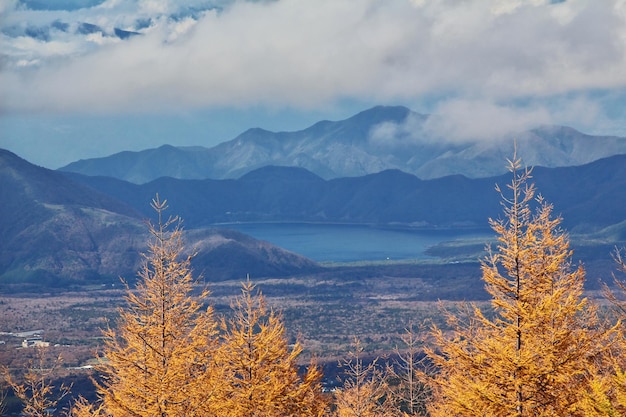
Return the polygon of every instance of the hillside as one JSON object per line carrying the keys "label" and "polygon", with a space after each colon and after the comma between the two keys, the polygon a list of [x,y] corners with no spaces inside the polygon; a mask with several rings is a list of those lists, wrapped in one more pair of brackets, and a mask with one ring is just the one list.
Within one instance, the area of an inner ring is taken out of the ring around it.
{"label": "hillside", "polygon": [[303,130],[291,132],[273,132],[257,128],[250,129],[233,139],[210,148],[200,147],[175,147],[167,145],[138,152],[123,152],[106,157],[76,161],[62,168],[63,171],[95,176],[109,176],[139,184],[145,183],[165,176],[180,179],[218,179],[237,178],[248,172],[269,165],[302,167],[325,179],[361,176],[392,169],[410,173],[422,179],[430,179],[459,174],[471,178],[490,177],[506,173],[504,158],[513,153],[513,139],[516,139],[518,151],[529,165],[551,167],[576,166],[617,154],[626,154],[626,138],[587,135],[568,127],[546,126],[494,140],[476,139],[472,141],[456,142],[443,137],[434,137],[429,125],[430,116],[419,114],[401,106],[378,106],[341,121],[321,121]]}
{"label": "hillside", "polygon": [[[152,216],[148,209],[143,214],[118,200],[71,179],[61,173],[35,166],[4,150],[0,150],[0,235],[0,285],[16,283],[29,283],[45,286],[66,286],[72,284],[117,283],[121,275],[132,281],[141,261],[140,252],[145,250],[147,230],[143,220]],[[208,280],[216,280],[240,278],[251,272],[260,275],[280,276],[319,268],[314,262],[266,243],[255,240],[243,234],[227,230],[212,229],[189,232],[186,236],[188,248],[199,251],[192,266]],[[153,195],[137,206],[147,208]]]}
{"label": "hillside", "polygon": [[[275,221],[300,222],[325,222],[410,225],[420,227],[488,227],[487,218],[499,216],[501,211],[499,196],[494,188],[497,183],[504,187],[510,182],[510,174],[490,178],[472,179],[458,175],[425,181],[395,169],[365,176],[325,180],[301,168],[281,167],[265,167],[249,173],[236,180],[181,180],[170,178],[162,178],[143,185],[138,185],[111,178],[82,176],[75,174],[66,174],[147,214],[146,201],[157,192],[168,197],[174,210],[185,218],[188,226],[195,228],[223,222],[252,222]],[[618,231],[624,228],[618,225],[626,219],[626,155],[618,155],[578,167],[552,168],[537,167],[533,173],[533,179],[542,195],[555,206],[555,212],[564,216],[564,226],[571,232],[592,232],[616,225]]]}
{"label": "hillside", "polygon": [[[248,272],[258,276],[280,276],[319,271],[319,266],[310,260],[234,231],[213,228],[215,223],[280,221],[297,222],[353,223],[434,228],[487,227],[488,217],[498,217],[501,212],[499,197],[494,189],[495,184],[505,185],[511,180],[509,175],[488,178],[472,179],[458,175],[425,181],[396,169],[363,176],[326,180],[302,168],[268,166],[248,173],[238,179],[216,180],[183,180],[163,178],[141,185],[106,177],[92,177],[49,170],[35,166],[6,151],[0,151],[0,228],[3,238],[0,244],[0,283],[29,282],[41,285],[60,285],[117,282],[120,275],[132,279],[140,261],[139,253],[145,249],[146,229],[143,219],[153,216],[149,203],[156,193],[170,201],[170,213],[183,217],[189,250],[198,253],[192,266],[209,281],[244,277]],[[555,212],[563,216],[565,229],[574,234],[583,233],[605,246],[577,252],[589,261],[600,252],[605,259],[612,245],[626,240],[626,155],[618,155],[578,167],[552,168],[534,168],[533,179],[542,195],[555,206]]]}

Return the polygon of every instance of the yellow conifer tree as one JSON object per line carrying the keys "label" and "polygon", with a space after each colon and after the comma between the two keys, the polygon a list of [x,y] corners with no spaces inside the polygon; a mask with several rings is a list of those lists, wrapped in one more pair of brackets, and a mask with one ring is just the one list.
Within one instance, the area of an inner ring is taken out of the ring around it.
{"label": "yellow conifer tree", "polygon": [[309,365],[307,373],[299,376],[297,359],[303,349],[298,342],[290,346],[285,336],[285,329],[280,315],[267,307],[264,297],[260,293],[254,294],[255,287],[249,280],[242,284],[242,293],[233,303],[233,317],[228,320],[224,319],[222,325],[223,339],[217,358],[217,364],[222,376],[221,398],[218,402],[223,406],[218,415],[225,417],[234,417],[323,416],[326,406],[321,394],[321,371],[313,364]]}
{"label": "yellow conifer tree", "polygon": [[342,387],[335,392],[334,401],[335,408],[334,412],[337,417],[389,417],[400,416],[400,409],[394,402],[394,398],[389,388],[386,376],[377,366],[376,360],[366,365],[363,361],[363,350],[359,338],[354,339],[354,348],[350,353],[349,358],[344,361],[342,366],[345,370],[346,378]]}
{"label": "yellow conifer tree", "polygon": [[0,386],[0,415],[4,415],[5,412],[7,408],[6,402],[7,392],[5,391],[3,386]]}
{"label": "yellow conifer tree", "polygon": [[[0,367],[0,371],[6,383],[12,390],[14,394],[23,404],[23,408],[20,415],[28,417],[37,417],[49,415],[56,411],[59,403],[65,397],[70,394],[71,386],[62,384],[56,389],[52,383],[52,379],[61,366],[62,359],[59,355],[51,359],[46,352],[46,348],[40,347],[35,347],[35,359],[30,360],[21,378],[16,378],[10,373],[8,368],[4,366]],[[6,395],[3,391],[0,395],[0,415],[3,415],[4,401]]]}
{"label": "yellow conifer tree", "polygon": [[108,415],[104,410],[104,405],[101,401],[98,405],[89,403],[84,397],[80,396],[79,397],[72,406],[69,413],[69,417],[104,417]]}
{"label": "yellow conifer tree", "polygon": [[[166,200],[160,201],[158,196],[151,202],[158,215],[158,223],[148,225],[152,237],[144,266],[140,272],[136,290],[129,289],[126,298],[128,306],[120,311],[117,327],[105,330],[105,345],[98,371],[105,377],[98,385],[98,391],[102,401],[98,413],[113,416],[209,416],[206,405],[210,402],[217,383],[212,377],[213,367],[211,358],[217,344],[217,324],[214,320],[212,308],[204,309],[200,302],[208,295],[205,291],[197,297],[192,296],[194,283],[190,267],[190,258],[183,256],[182,230],[177,218],[163,219],[163,212],[167,209]],[[80,403],[75,414],[89,415],[89,407]]]}
{"label": "yellow conifer tree", "polygon": [[[492,296],[493,318],[475,306],[465,318],[449,314],[448,321],[453,330],[451,336],[436,327],[433,332],[436,346],[428,352],[439,370],[433,380],[434,400],[429,409],[431,416],[559,416],[585,416],[581,401],[591,391],[590,382],[597,364],[611,347],[612,330],[603,330],[595,309],[583,295],[584,269],[572,267],[568,237],[559,229],[560,219],[551,217],[552,207],[540,198],[535,199],[535,188],[528,184],[530,170],[520,171],[520,161],[514,158],[509,164],[514,178],[509,186],[511,197],[506,198],[503,192],[504,219],[489,221],[500,240],[496,252],[490,252],[481,265],[487,292]],[[532,210],[531,203],[538,201],[538,209]]]}
{"label": "yellow conifer tree", "polygon": [[[617,310],[618,324],[622,325],[621,331],[616,339],[618,341],[614,354],[610,356],[604,369],[599,369],[591,383],[591,392],[585,396],[583,403],[586,415],[590,417],[609,417],[626,415],[626,339],[623,326],[626,312],[626,304],[622,297],[618,297],[615,291],[605,285],[605,295]],[[621,272],[626,273],[626,261],[622,254],[622,250],[615,250],[614,258]],[[624,293],[626,289],[626,281],[614,277],[617,291]]]}
{"label": "yellow conifer tree", "polygon": [[389,378],[393,383],[390,383],[390,393],[395,399],[398,408],[404,412],[406,416],[420,415],[418,416],[426,415],[426,405],[430,396],[430,392],[424,381],[428,366],[423,350],[424,338],[422,334],[417,332],[411,323],[405,330],[405,333],[400,337],[403,344],[403,349],[395,348],[395,358],[388,370]]}

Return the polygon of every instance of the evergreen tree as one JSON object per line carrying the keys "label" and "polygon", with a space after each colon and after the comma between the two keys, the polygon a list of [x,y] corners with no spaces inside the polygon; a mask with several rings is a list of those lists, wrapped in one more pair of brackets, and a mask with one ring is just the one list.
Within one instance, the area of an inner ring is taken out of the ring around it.
{"label": "evergreen tree", "polygon": [[299,375],[297,361],[302,349],[298,341],[291,347],[285,336],[285,329],[280,315],[267,307],[264,297],[260,293],[254,294],[254,286],[249,280],[242,284],[242,293],[233,303],[233,318],[222,321],[223,339],[217,358],[217,366],[220,370],[222,379],[219,415],[226,417],[257,416],[261,417],[288,416],[323,416],[326,406],[321,394],[321,372],[312,363],[304,375]]}
{"label": "evergreen tree", "polygon": [[[535,199],[535,188],[528,184],[530,170],[520,171],[520,161],[514,158],[509,164],[514,178],[509,186],[510,198],[503,195],[504,219],[489,221],[499,240],[496,252],[490,252],[481,265],[487,292],[492,296],[493,319],[475,306],[465,319],[448,313],[448,321],[453,330],[451,336],[435,327],[433,331],[435,346],[429,353],[439,371],[433,379],[434,400],[429,410],[432,416],[584,416],[585,412],[582,402],[590,393],[595,370],[601,368],[600,361],[611,347],[612,331],[603,330],[595,308],[583,295],[584,270],[581,266],[572,268],[568,236],[559,229],[560,219],[551,217],[553,208],[541,198]],[[530,207],[533,202],[537,202],[537,209]]]}
{"label": "evergreen tree", "polygon": [[[152,239],[149,243],[149,250],[135,290],[129,288],[126,298],[128,306],[121,310],[116,328],[110,328],[105,331],[105,346],[98,369],[104,376],[103,382],[97,385],[102,402],[100,409],[106,414],[112,416],[207,416],[206,405],[211,399],[217,383],[213,377],[212,356],[216,348],[217,338],[217,324],[214,320],[212,309],[203,309],[200,301],[208,295],[205,291],[197,297],[192,295],[194,284],[190,268],[190,257],[183,257],[182,229],[177,218],[163,219],[163,212],[167,209],[166,200],[160,202],[158,195],[151,203],[158,215],[158,224],[148,224]],[[78,406],[75,414],[84,413],[88,415],[89,408],[83,404]]]}

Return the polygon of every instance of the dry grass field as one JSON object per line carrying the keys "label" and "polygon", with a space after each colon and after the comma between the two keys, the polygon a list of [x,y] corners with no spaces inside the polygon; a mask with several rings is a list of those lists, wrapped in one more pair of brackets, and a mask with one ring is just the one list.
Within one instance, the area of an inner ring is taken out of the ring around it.
{"label": "dry grass field", "polygon": [[[347,353],[354,338],[358,337],[363,343],[365,350],[373,354],[386,354],[398,345],[400,336],[409,324],[418,325],[428,319],[442,325],[442,305],[449,309],[454,309],[466,302],[486,304],[487,298],[481,279],[480,265],[476,262],[455,262],[446,264],[412,263],[385,265],[361,265],[329,267],[323,272],[314,275],[275,279],[269,278],[252,279],[274,310],[282,312],[289,338],[302,341],[305,349],[303,360],[314,354],[320,361],[333,361]],[[24,338],[9,335],[42,329],[44,340],[62,355],[66,367],[79,367],[89,363],[101,342],[101,329],[109,325],[114,327],[117,310],[125,305],[123,285],[112,287],[93,287],[80,291],[0,294],[0,363],[14,367],[24,366],[29,350],[20,347]],[[232,299],[239,294],[241,279],[206,284],[212,293],[205,303],[214,306],[217,315],[229,315]],[[198,284],[199,291],[205,284]]]}
{"label": "dry grass field", "polygon": [[[311,354],[322,360],[333,360],[344,355],[355,337],[361,339],[369,352],[380,353],[392,350],[397,345],[399,336],[409,324],[440,317],[437,299],[483,299],[482,291],[466,292],[475,284],[480,284],[477,264],[463,266],[455,265],[450,268],[408,264],[388,267],[371,267],[335,268],[318,275],[280,279],[252,279],[266,298],[270,306],[283,314],[289,338],[301,340],[305,348],[304,361]],[[49,342],[52,349],[62,355],[65,366],[73,368],[88,365],[100,343],[101,329],[109,325],[114,326],[118,308],[123,307],[125,290],[118,288],[92,288],[88,290],[57,293],[29,293],[0,295],[0,362],[13,368],[23,366],[29,358],[28,348],[22,348],[23,332],[41,330],[44,341]],[[207,284],[212,293],[205,303],[214,307],[218,315],[229,315],[231,301],[240,292],[240,280]],[[463,280],[465,285],[460,286],[458,280]]]}

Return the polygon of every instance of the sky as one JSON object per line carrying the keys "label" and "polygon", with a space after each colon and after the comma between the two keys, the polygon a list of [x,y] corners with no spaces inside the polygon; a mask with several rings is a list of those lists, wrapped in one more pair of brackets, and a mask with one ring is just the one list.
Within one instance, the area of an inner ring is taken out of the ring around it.
{"label": "sky", "polygon": [[[301,130],[320,120],[340,120],[376,105],[404,105],[420,113],[436,115],[429,128],[441,140],[490,140],[507,137],[544,124],[568,125],[590,134],[626,136],[626,0],[186,0],[0,0],[0,146],[38,165],[56,169],[78,159],[106,156],[120,151],[153,148],[163,144],[215,146],[255,126],[274,131]],[[377,129],[376,135],[393,135],[411,128],[410,123],[393,129]]]}

